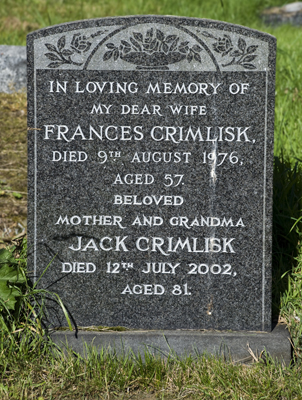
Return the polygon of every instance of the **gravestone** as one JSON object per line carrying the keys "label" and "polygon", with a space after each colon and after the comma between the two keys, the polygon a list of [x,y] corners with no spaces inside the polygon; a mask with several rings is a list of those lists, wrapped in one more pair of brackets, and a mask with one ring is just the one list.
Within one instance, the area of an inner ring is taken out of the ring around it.
{"label": "gravestone", "polygon": [[272,7],[264,10],[261,15],[263,22],[267,24],[272,25],[290,24],[294,26],[302,26],[302,2],[295,2],[291,3],[285,5],[281,7]]}
{"label": "gravestone", "polygon": [[28,35],[28,121],[29,185],[29,267],[37,280],[51,262],[38,284],[59,293],[79,326],[123,326],[135,329],[166,329],[271,330],[271,274],[272,206],[275,37],[254,30],[221,22],[201,19],[156,16],[138,16],[79,21],[39,30]]}
{"label": "gravestone", "polygon": [[15,91],[26,90],[26,48],[23,46],[16,46],[0,45],[0,92],[9,93],[14,93]]}

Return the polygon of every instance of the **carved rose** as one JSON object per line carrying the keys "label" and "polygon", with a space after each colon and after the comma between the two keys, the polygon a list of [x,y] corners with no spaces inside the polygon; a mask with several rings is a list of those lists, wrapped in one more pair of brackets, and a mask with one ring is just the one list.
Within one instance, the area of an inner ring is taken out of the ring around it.
{"label": "carved rose", "polygon": [[213,44],[213,47],[216,52],[221,53],[222,53],[222,56],[224,56],[228,54],[233,48],[232,42],[230,37],[228,35],[224,35],[221,39],[221,37],[219,37],[217,42]]}
{"label": "carved rose", "polygon": [[57,68],[65,64],[80,66],[83,65],[83,62],[78,62],[73,58],[76,52],[80,54],[86,52],[90,49],[92,43],[87,40],[89,38],[93,40],[96,37],[104,34],[108,30],[100,30],[90,35],[88,38],[80,33],[74,34],[71,45],[72,50],[66,47],[66,39],[65,35],[59,38],[56,45],[53,43],[44,43],[49,52],[44,54],[46,57],[52,61],[47,67],[52,68]]}
{"label": "carved rose", "polygon": [[86,36],[79,33],[75,34],[74,34],[70,47],[78,53],[87,52],[90,48],[91,47],[91,43],[89,42],[88,41]]}

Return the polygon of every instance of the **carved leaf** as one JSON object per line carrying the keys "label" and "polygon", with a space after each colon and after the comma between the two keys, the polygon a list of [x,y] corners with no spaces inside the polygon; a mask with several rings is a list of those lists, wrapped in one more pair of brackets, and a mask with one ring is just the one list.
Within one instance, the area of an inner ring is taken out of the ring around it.
{"label": "carved leaf", "polygon": [[235,51],[230,54],[230,55],[234,57],[237,57],[243,54],[238,50],[235,50]]}
{"label": "carved leaf", "polygon": [[74,52],[70,50],[66,49],[62,51],[62,55],[65,56],[71,56]]}
{"label": "carved leaf", "polygon": [[191,52],[190,52],[187,57],[187,59],[189,63],[193,60],[193,56]]}
{"label": "carved leaf", "polygon": [[199,62],[201,63],[201,56],[197,53],[194,54],[194,59]]}
{"label": "carved leaf", "polygon": [[112,43],[107,43],[106,46],[108,49],[114,49],[115,47],[116,46]]}
{"label": "carved leaf", "polygon": [[119,56],[119,52],[116,48],[113,53],[114,60],[115,62],[118,58]]}
{"label": "carved leaf", "polygon": [[256,69],[256,66],[252,64],[248,63],[245,63],[241,64],[244,68],[249,69]]}
{"label": "carved leaf", "polygon": [[145,42],[148,43],[150,43],[151,39],[152,41],[153,33],[153,28],[152,28],[148,30],[147,30]]}
{"label": "carved leaf", "polygon": [[62,59],[57,55],[52,53],[46,53],[45,56],[49,59],[53,61],[60,60]]}
{"label": "carved leaf", "polygon": [[57,50],[55,46],[51,44],[47,43],[45,45],[49,51],[56,52],[57,52]]}
{"label": "carved leaf", "polygon": [[202,48],[198,45],[194,45],[192,48],[193,51],[197,52],[201,52],[202,50]]}
{"label": "carved leaf", "polygon": [[164,33],[157,29],[156,32],[156,36],[158,40],[162,41],[166,38],[165,37]]}
{"label": "carved leaf", "polygon": [[243,58],[243,62],[250,62],[254,60],[257,56],[258,55],[248,55]]}
{"label": "carved leaf", "polygon": [[247,53],[249,54],[254,52],[258,47],[258,45],[251,45],[253,46],[249,46],[247,49]]}
{"label": "carved leaf", "polygon": [[168,53],[169,49],[168,45],[165,43],[163,43],[163,47],[162,47],[164,52],[167,53]]}
{"label": "carved leaf", "polygon": [[91,38],[97,37],[98,36],[108,31],[106,30],[102,31],[98,31],[95,33],[91,35]]}
{"label": "carved leaf", "polygon": [[113,50],[109,50],[111,51],[108,51],[104,54],[103,59],[103,61],[107,61],[108,60],[112,57],[113,53]]}
{"label": "carved leaf", "polygon": [[133,45],[136,49],[136,50],[141,51],[141,47],[139,43],[131,37],[130,36],[130,40]]}
{"label": "carved leaf", "polygon": [[170,43],[176,39],[176,35],[168,35],[165,40],[166,43]]}
{"label": "carved leaf", "polygon": [[157,42],[156,37],[155,40],[154,38],[150,44],[150,50],[155,50],[156,47],[158,43]]}
{"label": "carved leaf", "polygon": [[184,41],[186,42],[182,42],[181,41],[180,46],[184,46],[188,45],[189,41]]}
{"label": "carved leaf", "polygon": [[185,47],[181,46],[179,46],[178,51],[181,53],[186,53],[187,52]]}
{"label": "carved leaf", "polygon": [[178,44],[179,38],[176,38],[174,42],[171,44],[170,51],[174,51],[176,49]]}
{"label": "carved leaf", "polygon": [[60,52],[65,46],[65,36],[63,36],[58,40],[57,45]]}
{"label": "carved leaf", "polygon": [[148,30],[147,29],[146,36],[147,37],[152,37],[153,35],[153,28],[152,28]]}
{"label": "carved leaf", "polygon": [[217,41],[217,38],[211,34],[205,31],[203,31],[202,34],[204,36],[210,38],[216,39]]}
{"label": "carved leaf", "polygon": [[124,49],[124,53],[129,53],[131,51],[131,47],[125,47]]}
{"label": "carved leaf", "polygon": [[121,40],[121,42],[124,46],[129,47],[131,47],[130,43],[124,40]]}
{"label": "carved leaf", "polygon": [[64,63],[62,62],[55,62],[48,64],[48,67],[51,68],[56,68],[62,65]]}
{"label": "carved leaf", "polygon": [[243,38],[239,38],[238,41],[238,48],[242,51],[244,51],[246,47],[246,43],[244,39]]}
{"label": "carved leaf", "polygon": [[133,32],[133,35],[136,40],[140,42],[143,42],[143,35],[141,33]]}

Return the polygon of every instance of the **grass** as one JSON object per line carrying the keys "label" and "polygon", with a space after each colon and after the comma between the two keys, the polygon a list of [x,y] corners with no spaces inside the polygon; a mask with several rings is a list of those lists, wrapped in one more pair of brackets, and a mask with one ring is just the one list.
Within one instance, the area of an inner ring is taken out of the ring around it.
{"label": "grass", "polygon": [[273,215],[273,267],[272,271],[273,277],[273,315],[281,317],[286,323],[291,334],[294,347],[294,352],[296,359],[302,361],[302,229],[301,221],[302,199],[302,163],[296,161],[294,166],[289,158],[285,159],[282,153],[279,157],[275,157],[274,172]]}
{"label": "grass", "polygon": [[302,165],[298,162],[292,167],[290,160],[280,157],[275,157],[274,170],[273,210],[273,315],[278,315],[280,308],[280,300],[288,288],[290,275],[285,275],[293,268],[301,268],[300,258],[302,253],[301,241],[302,239],[301,224],[299,220],[294,229],[292,229],[295,222],[301,217],[302,203]]}
{"label": "grass", "polygon": [[27,224],[27,157],[26,118],[27,114],[26,107],[26,93],[17,93],[10,95],[4,93],[0,93],[0,148],[1,152],[0,165],[0,246],[11,241],[12,238],[25,232]]}
{"label": "grass", "polygon": [[[33,285],[30,279],[31,271],[27,271],[27,242],[25,238],[17,240],[17,244],[9,248],[0,250],[0,335],[1,339],[0,344],[0,355],[11,349],[15,352],[22,353],[35,351],[38,342],[43,342],[43,337],[48,335],[48,326],[47,322],[48,310],[46,303],[50,305],[54,302],[60,305],[65,315],[70,329],[72,329],[71,323],[67,312],[58,295],[43,289],[37,289],[38,282],[41,278]],[[44,274],[49,266],[49,265],[45,269]]]}
{"label": "grass", "polygon": [[[2,400],[11,399],[70,399],[74,400],[113,399],[135,399],[139,400],[148,399],[239,399],[298,399],[302,398],[301,368],[295,365],[291,368],[283,367],[273,362],[266,364],[260,362],[250,367],[239,365],[212,357],[198,356],[192,356],[182,360],[172,356],[167,359],[162,359],[153,356],[149,353],[145,353],[145,360],[132,354],[118,356],[114,353],[102,352],[98,354],[92,349],[87,348],[86,357],[75,356],[69,351],[66,355],[54,350],[51,354],[43,349],[39,352],[39,360],[30,354],[12,356],[1,365],[2,374],[2,384],[0,388],[0,395]],[[16,379],[17,375],[22,379]]]}
{"label": "grass", "polygon": [[[30,31],[51,25],[80,19],[139,14],[165,14],[217,19],[244,25],[270,33],[277,37],[275,140],[273,233],[273,315],[287,323],[294,346],[294,363],[289,367],[278,365],[273,360],[261,361],[249,367],[234,364],[229,360],[220,360],[210,357],[196,356],[181,360],[176,357],[159,359],[147,354],[145,362],[131,354],[120,356],[103,352],[98,356],[93,349],[87,349],[87,357],[83,358],[69,351],[63,354],[52,345],[51,341],[45,339],[47,332],[41,323],[39,330],[29,308],[24,307],[22,317],[18,319],[8,335],[2,327],[0,331],[0,399],[7,399],[140,399],[265,399],[302,399],[302,268],[302,142],[302,28],[288,26],[272,27],[264,26],[259,17],[262,10],[270,6],[283,5],[283,1],[263,0],[175,0],[138,0],[134,1],[104,0],[100,2],[93,0],[1,0],[0,15],[0,44],[25,45],[26,35]],[[0,94],[0,144],[1,148],[0,167],[0,247],[10,243],[13,238],[15,244],[21,243],[16,236],[24,234],[26,218],[26,96],[23,92],[10,95]],[[41,298],[37,296],[25,304],[34,304],[35,298],[41,305]],[[14,249],[15,256],[20,259],[20,251]]]}
{"label": "grass", "polygon": [[276,80],[276,96],[275,119],[275,155],[280,155],[282,151],[294,164],[297,159],[302,160],[301,132],[302,130],[302,115],[301,111],[302,105],[302,63],[300,62],[302,55],[302,28],[297,28],[284,26],[274,29],[270,29],[270,33],[274,34],[277,38],[277,57]]}
{"label": "grass", "polygon": [[254,25],[260,27],[259,14],[263,9],[277,4],[272,0],[243,0],[239,1],[233,0],[212,0],[214,1],[186,0],[129,0],[122,2],[118,0],[105,0],[101,1],[89,0],[2,0],[0,12],[0,43],[25,45],[25,35],[30,31],[44,27],[70,21],[85,19],[113,16],[145,14],[173,15],[216,19],[248,26]]}

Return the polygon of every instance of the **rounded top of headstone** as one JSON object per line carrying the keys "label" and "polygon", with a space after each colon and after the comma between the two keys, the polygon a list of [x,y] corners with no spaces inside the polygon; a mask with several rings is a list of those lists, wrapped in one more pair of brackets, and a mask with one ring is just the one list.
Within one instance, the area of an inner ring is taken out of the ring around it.
{"label": "rounded top of headstone", "polygon": [[201,69],[205,71],[242,70],[264,70],[272,68],[268,59],[268,46],[274,51],[276,39],[272,35],[241,26],[214,20],[181,17],[148,15],[97,19],[77,21],[45,28],[28,35],[28,52],[30,61],[31,55],[35,57],[35,68],[99,70],[99,69],[116,70],[163,70],[176,71],[180,70],[195,71]]}
{"label": "rounded top of headstone", "polygon": [[109,26],[117,23],[130,26],[139,24],[152,23],[162,23],[174,25],[195,25],[196,27],[201,26],[211,28],[223,29],[228,31],[235,30],[242,30],[250,34],[254,33],[254,34],[275,39],[275,37],[271,34],[254,29],[241,25],[218,20],[180,16],[166,15],[128,15],[130,16],[113,17],[109,17],[90,19],[73,21],[47,27],[31,32],[27,36],[28,38],[33,37],[38,37],[50,35],[54,33],[54,31],[63,32],[80,28],[86,28],[94,26],[101,26],[105,25]]}

